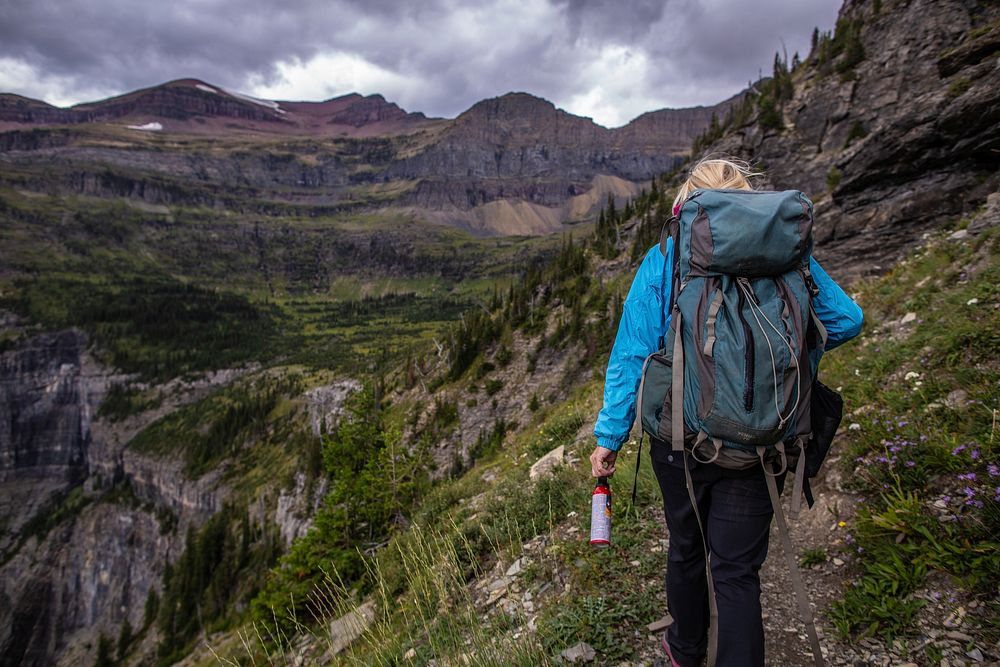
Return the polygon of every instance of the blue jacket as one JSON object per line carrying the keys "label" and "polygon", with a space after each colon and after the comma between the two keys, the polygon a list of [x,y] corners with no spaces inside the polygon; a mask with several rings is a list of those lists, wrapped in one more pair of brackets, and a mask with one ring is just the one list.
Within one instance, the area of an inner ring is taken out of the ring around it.
{"label": "blue jacket", "polygon": [[[670,318],[669,312],[664,319],[662,313],[670,299],[671,282],[668,277],[661,295],[665,267],[672,267],[673,251],[672,239],[668,239],[666,262],[656,245],[648,251],[636,274],[624,303],[622,316],[605,375],[604,404],[596,422],[594,432],[599,446],[617,451],[628,437],[635,415],[635,399],[644,360],[657,349],[658,340],[665,335]],[[858,335],[864,319],[861,309],[829,276],[814,259],[810,259],[811,272],[819,291],[813,302],[816,313],[828,330],[827,351]]]}

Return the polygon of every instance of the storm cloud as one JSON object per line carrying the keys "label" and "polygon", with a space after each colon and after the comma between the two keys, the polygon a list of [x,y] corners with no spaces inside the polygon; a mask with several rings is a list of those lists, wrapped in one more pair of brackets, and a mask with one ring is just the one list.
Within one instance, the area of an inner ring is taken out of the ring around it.
{"label": "storm cloud", "polygon": [[651,109],[715,103],[739,91],[760,73],[769,73],[775,51],[807,53],[813,27],[831,29],[839,6],[838,0],[665,0],[425,0],[417,3],[386,0],[175,0],[168,2],[124,0],[5,0],[0,6],[0,89],[64,105],[112,95],[178,78],[195,77],[224,87],[274,99],[323,99],[349,92],[380,93],[407,109],[451,117],[479,100],[517,89],[545,97],[561,107],[612,127]]}

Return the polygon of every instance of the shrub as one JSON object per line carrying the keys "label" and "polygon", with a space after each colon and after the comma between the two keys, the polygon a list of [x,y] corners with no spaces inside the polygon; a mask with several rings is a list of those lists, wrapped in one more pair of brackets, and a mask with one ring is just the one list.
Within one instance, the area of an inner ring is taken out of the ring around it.
{"label": "shrub", "polygon": [[832,192],[837,188],[841,181],[842,177],[842,173],[835,165],[827,172],[826,181],[828,191]]}

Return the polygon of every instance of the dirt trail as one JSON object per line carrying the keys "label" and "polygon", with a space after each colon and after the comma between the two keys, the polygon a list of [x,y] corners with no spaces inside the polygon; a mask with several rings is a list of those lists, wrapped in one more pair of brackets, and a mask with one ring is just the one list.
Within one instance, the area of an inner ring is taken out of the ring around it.
{"label": "dirt trail", "polygon": [[[834,453],[813,485],[816,503],[811,509],[803,509],[797,520],[788,522],[797,560],[808,550],[822,550],[827,555],[824,562],[800,569],[814,612],[825,660],[828,665],[913,667],[928,665],[943,667],[1000,666],[1000,646],[990,645],[978,636],[976,617],[983,609],[974,601],[964,600],[952,581],[932,575],[916,595],[925,599],[926,605],[918,614],[914,636],[907,642],[898,641],[893,647],[878,638],[842,641],[826,615],[831,603],[842,598],[849,581],[857,574],[852,570],[850,550],[844,550],[857,503],[857,496],[843,489],[839,461]],[[766,664],[775,667],[810,667],[814,662],[789,579],[787,563],[776,526],[772,521],[768,558],[761,570],[762,606],[764,614]],[[641,648],[636,665],[662,665],[662,650],[650,635],[649,646]],[[787,515],[790,486],[786,485],[782,500]],[[927,657],[928,647],[942,659],[931,662]]]}

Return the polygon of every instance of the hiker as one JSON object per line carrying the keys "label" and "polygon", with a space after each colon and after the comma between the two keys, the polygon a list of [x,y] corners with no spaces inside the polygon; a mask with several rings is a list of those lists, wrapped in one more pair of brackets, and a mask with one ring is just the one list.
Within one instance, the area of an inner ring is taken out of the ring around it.
{"label": "hiker", "polygon": [[[702,463],[683,449],[672,448],[669,438],[650,437],[652,465],[661,490],[669,535],[668,565],[666,577],[667,607],[673,619],[661,642],[673,666],[694,667],[709,653],[710,606],[717,608],[717,666],[759,666],[765,664],[759,570],[767,555],[769,531],[774,511],[761,456],[760,464],[744,470],[727,469],[714,462]],[[605,377],[604,400],[594,431],[598,443],[590,458],[594,477],[613,475],[619,449],[627,439],[636,413],[637,390],[647,357],[658,349],[669,329],[674,252],[672,236],[649,250],[639,268],[627,296]],[[863,312],[810,256],[806,276],[811,271],[814,316],[826,328],[826,351],[859,334]],[[697,162],[676,195],[673,212],[676,217],[687,198],[699,190],[735,189],[752,191],[750,165],[730,158],[713,158]],[[705,552],[710,551],[711,574],[715,592],[715,605],[709,604]],[[736,368],[720,370],[735,382],[744,383],[743,363]],[[775,504],[784,480],[784,467],[776,477]],[[687,478],[693,484],[689,495]]]}

